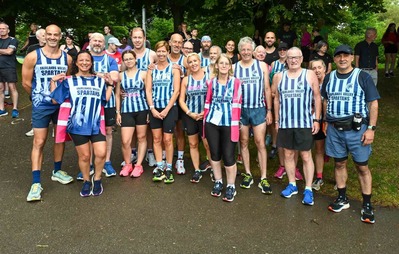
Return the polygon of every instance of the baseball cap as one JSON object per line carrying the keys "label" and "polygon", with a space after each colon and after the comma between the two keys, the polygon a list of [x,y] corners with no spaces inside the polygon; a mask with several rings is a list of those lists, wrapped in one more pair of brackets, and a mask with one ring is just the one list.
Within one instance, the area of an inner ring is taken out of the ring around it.
{"label": "baseball cap", "polygon": [[201,42],[207,41],[211,41],[211,40],[210,36],[206,35],[201,38]]}
{"label": "baseball cap", "polygon": [[122,45],[119,40],[115,37],[111,37],[108,41],[108,44],[115,44],[117,46],[121,46]]}
{"label": "baseball cap", "polygon": [[351,47],[347,45],[344,44],[339,46],[335,49],[334,53],[334,57],[340,53],[353,54],[353,51]]}
{"label": "baseball cap", "polygon": [[284,42],[281,42],[278,46],[278,50],[283,49],[288,49],[288,44]]}

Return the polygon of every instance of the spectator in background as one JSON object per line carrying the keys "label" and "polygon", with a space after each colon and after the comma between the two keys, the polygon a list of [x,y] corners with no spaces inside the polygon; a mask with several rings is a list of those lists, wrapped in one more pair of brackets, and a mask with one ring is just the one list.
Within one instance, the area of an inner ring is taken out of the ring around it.
{"label": "spectator in background", "polygon": [[193,44],[194,48],[194,52],[196,53],[200,53],[201,51],[201,40],[197,38],[198,34],[198,29],[194,28],[193,28],[191,32],[191,39],[189,41]]}
{"label": "spectator in background", "polygon": [[262,37],[259,32],[259,30],[255,30],[254,34],[252,38],[252,39],[256,45],[256,46],[263,45],[263,41]]}
{"label": "spectator in background", "polygon": [[113,58],[116,62],[118,66],[119,72],[122,62],[122,54],[118,51],[118,47],[122,45],[116,37],[111,37],[108,41],[108,48],[105,49],[105,53],[109,56]]}
{"label": "spectator in background", "polygon": [[312,32],[314,39],[313,37],[313,42],[312,49],[315,49],[317,45],[318,42],[322,40],[323,40],[323,38],[320,34],[320,30],[318,28],[314,28],[312,31]]}
{"label": "spectator in background", "polygon": [[288,47],[289,48],[290,48],[297,44],[297,36],[295,32],[290,29],[291,27],[290,23],[289,22],[285,22],[283,26],[283,30],[280,31],[277,35],[278,40],[278,44],[281,44],[279,43],[283,42],[287,43]]}
{"label": "spectator in background", "polygon": [[4,102],[5,94],[4,90],[7,83],[11,91],[13,106],[12,114],[12,118],[16,118],[20,116],[17,108],[18,100],[18,92],[16,86],[18,79],[17,75],[16,60],[16,53],[18,46],[18,41],[13,37],[9,37],[9,27],[6,23],[0,22],[0,116],[8,115],[7,111],[4,107]]}
{"label": "spectator in background", "polygon": [[307,27],[306,25],[302,25],[301,28],[302,33],[301,40],[301,49],[303,56],[303,67],[306,68],[308,67],[310,54],[310,48],[312,47],[311,34],[307,31]]}
{"label": "spectator in background", "polygon": [[34,23],[31,23],[30,26],[30,31],[26,40],[23,46],[20,51],[25,51],[30,46],[39,43],[39,42],[36,36],[36,32],[38,29],[38,25]]}
{"label": "spectator in background", "polygon": [[309,59],[310,61],[318,59],[322,59],[323,60],[325,64],[327,69],[326,74],[330,73],[332,69],[332,63],[333,61],[331,55],[330,55],[327,53],[328,49],[328,43],[324,41],[319,41],[317,44],[315,51],[311,54]]}
{"label": "spectator in background", "polygon": [[191,41],[188,41],[184,42],[182,50],[183,55],[186,57],[191,53],[193,53],[193,43],[192,45]]}
{"label": "spectator in background", "polygon": [[185,41],[190,40],[191,36],[190,38],[190,33],[191,32],[187,31],[187,24],[186,22],[182,22],[180,26],[180,29],[178,33],[183,37],[183,41]]}
{"label": "spectator in background", "polygon": [[91,32],[89,32],[86,37],[84,41],[85,41],[81,48],[83,50],[89,50],[89,46],[90,38],[93,33]]}
{"label": "spectator in background", "polygon": [[355,67],[362,69],[365,72],[369,73],[373,80],[375,85],[377,85],[378,77],[378,46],[374,42],[377,35],[377,30],[374,28],[367,28],[365,34],[365,40],[362,41],[356,44],[355,49]]}
{"label": "spectator in background", "polygon": [[104,30],[105,47],[106,48],[108,48],[108,41],[111,37],[115,37],[112,34],[112,30],[110,26],[109,25],[105,25],[103,30]]}
{"label": "spectator in background", "polygon": [[80,49],[78,46],[74,45],[73,40],[74,42],[74,38],[73,36],[68,34],[68,35],[65,36],[65,44],[60,46],[61,51],[62,50],[72,57],[73,60],[75,60],[77,55],[80,50]]}
{"label": "spectator in background", "polygon": [[395,23],[390,23],[385,32],[382,38],[382,44],[384,45],[385,63],[385,77],[387,78],[394,77],[394,75],[393,70],[395,65],[396,57],[398,50],[399,37],[397,33],[396,32],[396,27]]}
{"label": "spectator in background", "polygon": [[28,54],[33,51],[44,46],[46,42],[45,35],[45,29],[41,28],[36,31],[36,38],[37,38],[39,42],[36,44],[29,46],[26,51],[26,54]]}
{"label": "spectator in background", "polygon": [[241,59],[240,55],[236,52],[235,51],[235,44],[234,40],[228,40],[225,46],[226,51],[226,55],[232,60],[232,64],[234,64],[240,60]]}
{"label": "spectator in background", "polygon": [[128,43],[127,37],[125,36],[123,36],[121,40],[121,46],[118,47],[118,52],[122,54],[125,50],[126,51],[132,50],[132,48]]}

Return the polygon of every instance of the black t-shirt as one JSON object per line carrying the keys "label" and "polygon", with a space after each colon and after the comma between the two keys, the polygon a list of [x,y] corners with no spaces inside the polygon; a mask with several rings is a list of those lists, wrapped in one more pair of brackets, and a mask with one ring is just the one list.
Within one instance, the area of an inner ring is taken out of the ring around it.
{"label": "black t-shirt", "polygon": [[270,53],[270,54],[266,52],[266,56],[264,61],[270,66],[272,62],[273,62],[279,59],[279,56],[277,48],[275,48],[274,52]]}
{"label": "black t-shirt", "polygon": [[291,30],[287,32],[285,31],[280,31],[277,35],[278,39],[280,39],[280,43],[283,42],[287,43],[289,48],[293,47],[294,40],[298,39],[297,38],[297,36],[295,32]]}
{"label": "black t-shirt", "polygon": [[32,45],[27,48],[26,54],[28,54],[33,51],[44,46],[40,46],[40,44],[38,43],[33,45]]}
{"label": "black t-shirt", "polygon": [[197,39],[190,38],[192,39],[188,40],[193,44],[193,52],[198,53],[200,53],[201,45],[201,40]]}
{"label": "black t-shirt", "polygon": [[326,66],[326,70],[328,69],[328,65],[333,62],[332,57],[327,53],[326,52],[324,56],[319,55],[317,52],[313,52],[310,56],[309,61],[320,59],[324,62]]}
{"label": "black t-shirt", "polygon": [[16,68],[16,51],[18,47],[18,42],[15,38],[11,37],[7,37],[6,39],[0,39],[0,49],[6,49],[11,48],[14,50],[12,54],[10,55],[0,55],[0,69]]}
{"label": "black t-shirt", "polygon": [[355,55],[359,56],[359,68],[370,68],[375,69],[376,67],[376,60],[378,57],[378,46],[373,42],[372,41],[369,45],[368,42],[364,40],[364,41],[358,43],[355,47]]}

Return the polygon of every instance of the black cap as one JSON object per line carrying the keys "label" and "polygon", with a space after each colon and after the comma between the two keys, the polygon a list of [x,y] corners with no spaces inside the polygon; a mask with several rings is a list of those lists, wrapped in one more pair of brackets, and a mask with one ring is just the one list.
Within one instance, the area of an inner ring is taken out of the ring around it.
{"label": "black cap", "polygon": [[278,50],[283,49],[288,49],[288,44],[284,42],[281,42],[278,46]]}
{"label": "black cap", "polygon": [[339,54],[341,53],[350,54],[352,55],[353,53],[353,51],[351,47],[347,45],[344,44],[339,46],[335,49],[334,53],[334,57]]}

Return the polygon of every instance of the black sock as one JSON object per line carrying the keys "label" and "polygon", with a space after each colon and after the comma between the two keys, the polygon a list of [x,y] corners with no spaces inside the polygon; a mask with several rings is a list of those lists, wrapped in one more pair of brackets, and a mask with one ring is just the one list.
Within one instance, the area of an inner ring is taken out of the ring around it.
{"label": "black sock", "polygon": [[337,190],[338,190],[339,197],[341,197],[345,198],[346,196],[346,187],[342,188],[338,188]]}
{"label": "black sock", "polygon": [[362,192],[363,202],[363,206],[371,206],[371,194],[363,194]]}

